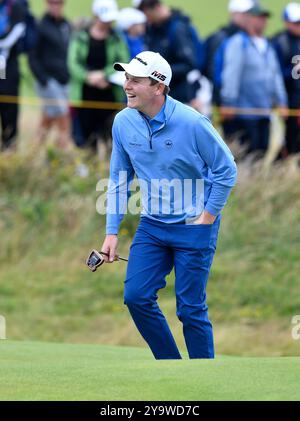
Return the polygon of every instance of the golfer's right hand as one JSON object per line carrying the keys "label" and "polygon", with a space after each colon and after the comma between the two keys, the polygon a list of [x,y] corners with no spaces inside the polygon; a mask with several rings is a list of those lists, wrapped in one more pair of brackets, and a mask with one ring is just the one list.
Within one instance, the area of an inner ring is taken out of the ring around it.
{"label": "golfer's right hand", "polygon": [[118,238],[117,235],[106,235],[104,242],[102,246],[101,251],[105,252],[105,253],[109,254],[109,257],[104,255],[103,256],[106,263],[112,263],[114,260],[116,255],[116,251],[118,242]]}

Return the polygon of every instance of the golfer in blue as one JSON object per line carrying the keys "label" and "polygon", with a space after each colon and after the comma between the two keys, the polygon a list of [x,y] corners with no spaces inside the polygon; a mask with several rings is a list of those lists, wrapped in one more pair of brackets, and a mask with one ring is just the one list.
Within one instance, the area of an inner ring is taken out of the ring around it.
{"label": "golfer in blue", "polygon": [[222,210],[236,181],[237,170],[231,152],[211,124],[209,120],[188,106],[177,101],[168,95],[172,73],[169,63],[158,53],[146,51],[139,54],[128,63],[115,63],[115,70],[125,72],[124,90],[127,96],[127,108],[118,113],[113,123],[113,147],[110,168],[110,183],[107,194],[107,218],[106,237],[101,250],[108,253],[107,262],[112,262],[116,253],[119,226],[125,213],[132,180],[136,176],[140,185],[142,201],[141,219],[131,246],[124,290],[124,301],[140,333],[148,344],[156,359],[180,359],[181,356],[168,324],[157,303],[158,291],[166,286],[166,277],[174,267],[177,315],[183,326],[183,333],[190,358],[214,358],[214,346],[212,325],[208,317],[208,309],[206,301],[206,287],[216,247]]}

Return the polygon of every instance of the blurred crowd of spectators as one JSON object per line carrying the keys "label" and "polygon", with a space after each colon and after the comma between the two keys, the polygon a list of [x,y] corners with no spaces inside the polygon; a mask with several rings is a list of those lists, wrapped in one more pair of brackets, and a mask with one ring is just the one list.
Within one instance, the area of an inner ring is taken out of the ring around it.
{"label": "blurred crowd of spectators", "polygon": [[229,142],[234,139],[244,146],[245,154],[258,152],[263,156],[269,146],[272,109],[277,108],[285,124],[285,133],[278,159],[300,152],[300,3],[288,3],[283,11],[283,26],[281,31],[269,39],[264,35],[271,13],[256,0],[230,0],[228,5],[229,23],[203,40],[189,18],[181,11],[170,7],[159,0],[132,0],[132,6],[120,10],[115,0],[94,0],[91,5],[92,17],[71,23],[64,13],[65,0],[45,0],[45,13],[39,21],[33,16],[27,0],[0,0],[0,86],[1,150],[10,150],[15,147],[18,130],[18,104],[20,77],[18,57],[21,53],[27,54],[30,68],[34,76],[37,93],[43,104],[37,137],[39,145],[44,143],[51,128],[55,126],[58,134],[57,146],[66,150],[72,143],[79,147],[96,149],[103,160],[111,143],[110,132],[112,121],[119,104],[125,102],[121,76],[114,73],[113,66],[114,62],[126,62],[144,49],[159,52],[171,65],[173,74],[170,95],[212,118],[213,109],[220,115],[224,138]]}

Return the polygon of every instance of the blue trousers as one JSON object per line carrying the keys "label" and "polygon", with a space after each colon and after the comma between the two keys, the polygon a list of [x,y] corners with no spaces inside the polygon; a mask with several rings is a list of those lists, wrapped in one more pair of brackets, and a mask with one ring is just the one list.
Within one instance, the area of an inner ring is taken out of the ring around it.
{"label": "blue trousers", "polygon": [[166,286],[165,277],[175,268],[175,287],[177,315],[183,326],[183,333],[190,358],[214,358],[214,349],[212,325],[208,317],[208,308],[206,302],[206,287],[213,258],[215,252],[220,222],[220,215],[212,225],[167,224],[152,220],[146,217],[142,217],[131,246],[124,290],[124,301],[140,333],[148,344],[153,354],[156,359],[180,359],[181,356],[167,322],[157,303],[158,291]]}

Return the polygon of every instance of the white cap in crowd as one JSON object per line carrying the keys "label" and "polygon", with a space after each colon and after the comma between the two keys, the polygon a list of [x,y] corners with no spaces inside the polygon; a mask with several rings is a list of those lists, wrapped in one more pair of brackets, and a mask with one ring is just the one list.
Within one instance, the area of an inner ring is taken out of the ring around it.
{"label": "white cap in crowd", "polygon": [[292,2],[294,3],[289,3],[285,8],[283,14],[283,19],[288,22],[296,23],[300,22],[300,3]]}
{"label": "white cap in crowd", "polygon": [[95,0],[93,1],[92,10],[93,14],[100,20],[105,23],[112,22],[116,20],[118,16],[118,6],[116,1],[114,0]]}
{"label": "white cap in crowd", "polygon": [[228,6],[228,11],[231,13],[237,12],[244,13],[246,12],[254,6],[256,5],[256,1],[252,0],[230,0]]}
{"label": "white cap in crowd", "polygon": [[142,2],[142,0],[132,0],[132,7],[137,8],[139,7]]}
{"label": "white cap in crowd", "polygon": [[172,71],[170,66],[168,62],[158,53],[150,51],[145,51],[140,53],[129,62],[128,64],[124,63],[115,63],[113,68],[117,71],[124,71],[132,76],[139,77],[150,77],[155,80],[169,86],[172,76]]}
{"label": "white cap in crowd", "polygon": [[120,10],[117,21],[117,25],[121,30],[125,31],[129,29],[132,26],[136,24],[142,24],[146,23],[146,17],[144,13],[137,9],[133,8],[125,8]]}

